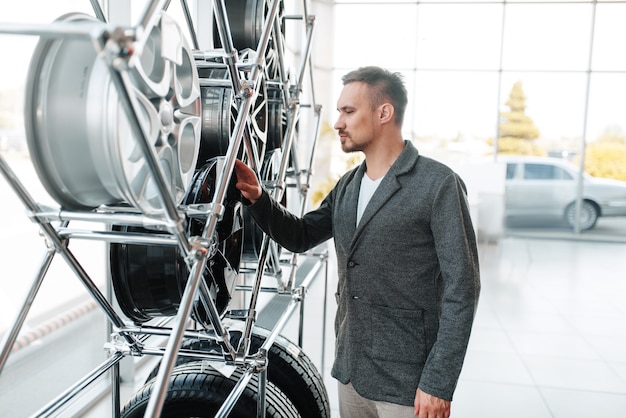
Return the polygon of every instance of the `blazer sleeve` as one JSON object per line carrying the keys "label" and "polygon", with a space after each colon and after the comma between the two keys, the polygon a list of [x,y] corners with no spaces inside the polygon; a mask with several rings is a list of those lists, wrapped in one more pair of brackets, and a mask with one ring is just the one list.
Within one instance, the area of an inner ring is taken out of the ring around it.
{"label": "blazer sleeve", "polygon": [[284,248],[297,253],[306,251],[318,245],[332,237],[332,202],[334,191],[330,193],[317,209],[306,214],[301,218],[290,212],[271,197],[264,189],[261,196],[254,204],[248,204],[247,208],[259,227],[275,241]]}
{"label": "blazer sleeve", "polygon": [[442,183],[433,202],[431,226],[443,283],[439,328],[434,346],[430,352],[421,377],[419,387],[425,392],[443,399],[451,400],[459,377],[469,341],[471,329],[475,315],[480,291],[479,260],[474,229],[471,220],[464,182],[453,172]]}

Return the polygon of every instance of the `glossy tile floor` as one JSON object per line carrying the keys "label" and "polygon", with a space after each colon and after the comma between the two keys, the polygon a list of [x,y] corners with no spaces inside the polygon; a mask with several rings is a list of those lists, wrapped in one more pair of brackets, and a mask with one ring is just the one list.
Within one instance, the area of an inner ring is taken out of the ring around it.
{"label": "glossy tile floor", "polygon": [[508,237],[495,244],[481,244],[480,250],[483,288],[478,312],[465,364],[453,403],[452,416],[456,418],[521,417],[529,418],[626,417],[626,244],[617,243]]}

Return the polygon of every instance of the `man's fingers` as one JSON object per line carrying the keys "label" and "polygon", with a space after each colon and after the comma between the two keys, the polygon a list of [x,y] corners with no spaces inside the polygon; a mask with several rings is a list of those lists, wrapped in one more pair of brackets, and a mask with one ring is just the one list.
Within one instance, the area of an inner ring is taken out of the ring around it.
{"label": "man's fingers", "polygon": [[254,172],[245,164],[239,160],[235,160],[235,174],[237,180],[235,186],[241,191],[242,195],[253,203],[261,196],[261,190],[258,181]]}
{"label": "man's fingers", "polygon": [[245,171],[247,167],[242,161],[236,159],[235,164],[235,173],[237,177],[238,180],[242,179],[245,175]]}

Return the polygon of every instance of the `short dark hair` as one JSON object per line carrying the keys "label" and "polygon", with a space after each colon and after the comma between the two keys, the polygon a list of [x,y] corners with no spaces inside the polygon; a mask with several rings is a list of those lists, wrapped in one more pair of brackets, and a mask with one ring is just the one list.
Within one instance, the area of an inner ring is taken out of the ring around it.
{"label": "short dark hair", "polygon": [[361,82],[365,83],[371,87],[370,103],[373,109],[382,104],[384,100],[389,100],[393,106],[395,111],[395,122],[398,126],[402,126],[407,103],[407,91],[403,81],[402,74],[398,72],[391,72],[378,66],[361,67],[348,73],[342,77],[343,86],[353,82]]}

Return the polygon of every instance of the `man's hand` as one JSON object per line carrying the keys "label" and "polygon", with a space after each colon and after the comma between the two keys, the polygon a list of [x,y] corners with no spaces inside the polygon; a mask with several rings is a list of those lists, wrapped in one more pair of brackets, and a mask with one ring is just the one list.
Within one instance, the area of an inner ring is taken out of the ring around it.
{"label": "man's hand", "polygon": [[420,418],[449,418],[450,416],[451,402],[431,395],[424,392],[417,388],[414,404],[415,410],[414,414]]}
{"label": "man's hand", "polygon": [[239,160],[235,160],[235,172],[237,180],[236,186],[240,191],[243,197],[247,199],[252,203],[256,202],[261,197],[262,191],[255,173],[245,164]]}

